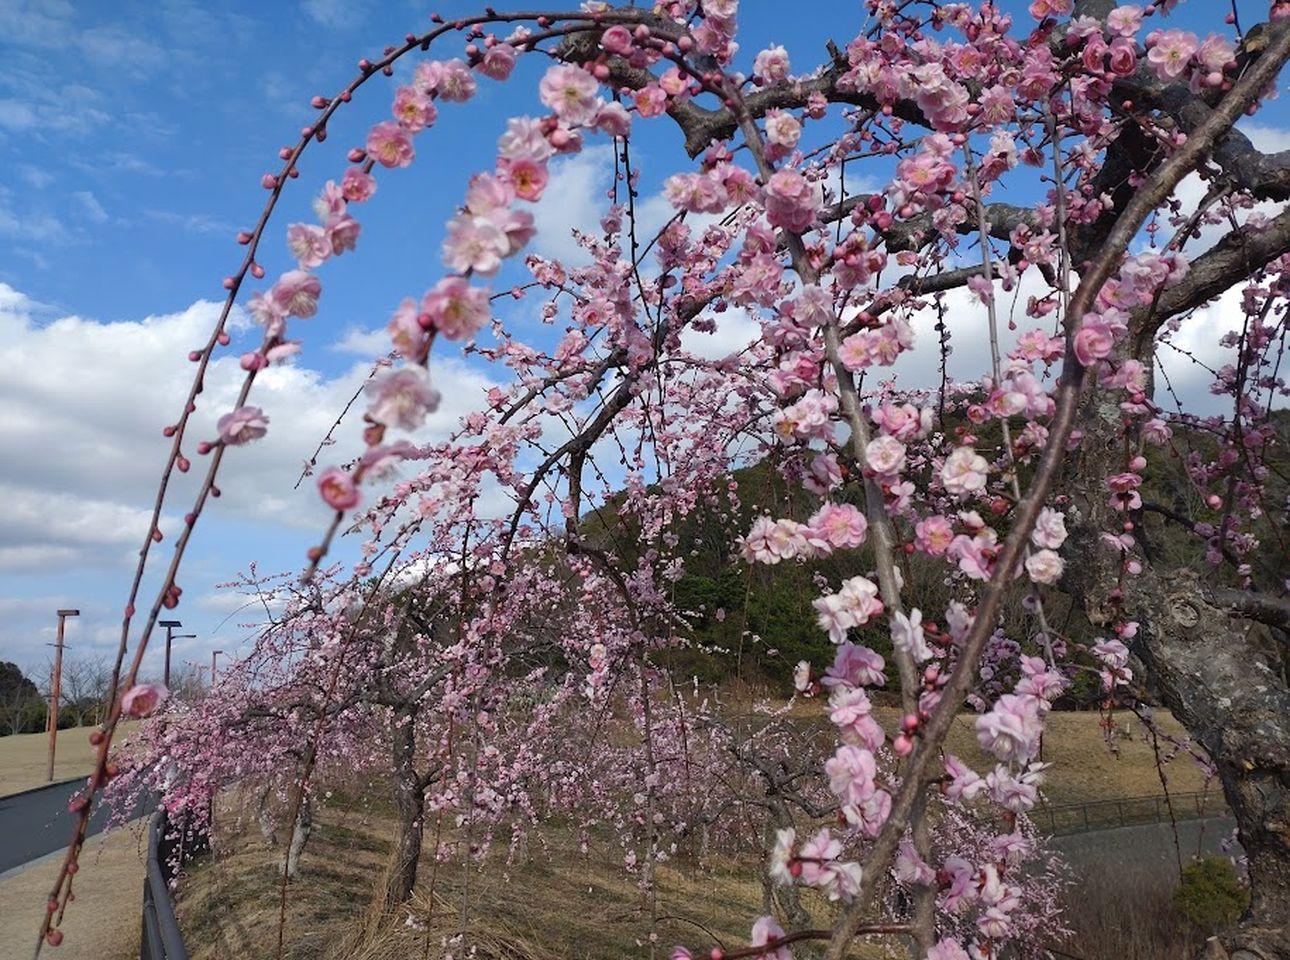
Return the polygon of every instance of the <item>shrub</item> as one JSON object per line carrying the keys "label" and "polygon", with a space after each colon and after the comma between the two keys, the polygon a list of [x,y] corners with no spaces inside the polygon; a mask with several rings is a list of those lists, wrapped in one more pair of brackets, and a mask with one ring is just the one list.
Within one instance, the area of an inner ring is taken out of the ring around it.
{"label": "shrub", "polygon": [[1245,910],[1249,901],[1248,892],[1228,858],[1209,856],[1195,860],[1183,868],[1181,882],[1174,895],[1174,901],[1179,912],[1208,935],[1235,922]]}

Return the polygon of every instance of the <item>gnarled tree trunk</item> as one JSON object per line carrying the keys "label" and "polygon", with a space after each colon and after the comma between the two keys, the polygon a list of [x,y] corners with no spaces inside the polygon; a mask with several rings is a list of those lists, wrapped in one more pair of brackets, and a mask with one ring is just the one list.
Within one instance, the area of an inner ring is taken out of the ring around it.
{"label": "gnarled tree trunk", "polygon": [[1076,598],[1095,627],[1135,619],[1140,628],[1128,645],[1146,670],[1145,685],[1205,749],[1215,765],[1248,859],[1252,898],[1250,909],[1237,927],[1220,935],[1208,955],[1244,960],[1290,958],[1290,689],[1286,684],[1285,646],[1269,636],[1265,627],[1236,616],[1226,595],[1205,582],[1204,575],[1187,568],[1164,572],[1139,555],[1142,573],[1120,577],[1123,555],[1102,534],[1119,530],[1127,517],[1109,507],[1106,478],[1123,470],[1124,443],[1114,405],[1094,398],[1083,409],[1084,439],[1071,461],[1065,488],[1071,499],[1067,516],[1071,529],[1063,586]]}

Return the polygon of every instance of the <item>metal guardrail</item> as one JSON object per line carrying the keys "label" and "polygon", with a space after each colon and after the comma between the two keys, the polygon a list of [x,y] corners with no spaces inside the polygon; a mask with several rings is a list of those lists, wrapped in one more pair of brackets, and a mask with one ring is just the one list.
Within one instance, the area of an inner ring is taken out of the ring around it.
{"label": "metal guardrail", "polygon": [[179,868],[194,856],[208,848],[207,836],[187,829],[180,829],[174,836],[165,809],[159,808],[148,824],[148,849],[142,911],[142,923],[140,943],[140,960],[188,960],[189,956],[174,910],[171,885]]}
{"label": "metal guardrail", "polygon": [[1188,792],[1131,797],[1037,807],[1031,812],[1031,818],[1041,827],[1046,826],[1051,835],[1069,834],[1138,824],[1201,819],[1227,815],[1228,811],[1221,791]]}

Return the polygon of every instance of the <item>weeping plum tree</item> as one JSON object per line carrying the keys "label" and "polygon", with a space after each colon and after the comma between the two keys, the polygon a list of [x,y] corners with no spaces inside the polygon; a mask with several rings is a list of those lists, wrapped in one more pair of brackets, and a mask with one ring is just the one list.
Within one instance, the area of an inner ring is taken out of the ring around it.
{"label": "weeping plum tree", "polygon": [[[1286,688],[1283,505],[1270,501],[1290,259],[1290,155],[1260,153],[1236,124],[1272,94],[1290,49],[1290,4],[1277,0],[1249,25],[1217,3],[1200,7],[1213,30],[1202,37],[1170,21],[1176,2],[1117,6],[1108,0],[1037,0],[1010,13],[993,3],[867,0],[861,22],[821,24],[822,63],[793,65],[782,47],[740,51],[737,0],[662,0],[650,9],[591,3],[573,11],[479,12],[409,36],[370,61],[335,95],[314,97],[317,118],[262,181],[269,195],[207,344],[193,350],[194,384],[176,422],[153,517],[160,519],[172,471],[206,470],[158,592],[136,625],[139,586],[160,529],[147,538],[124,616],[112,705],[77,830],[40,927],[40,942],[57,943],[91,805],[117,772],[108,752],[119,717],[159,710],[165,693],[135,681],[159,612],[179,602],[181,560],[224,465],[269,428],[273,414],[250,403],[258,373],[302,349],[288,332],[318,311],[324,263],[356,248],[361,207],[413,162],[439,116],[537,60],[533,115],[497,118],[496,163],[484,171],[439,170],[465,188],[442,245],[442,266],[419,296],[387,291],[392,358],[369,382],[363,448],[314,478],[333,518],[253,657],[200,706],[162,711],[152,730],[191,772],[163,780],[177,806],[245,776],[231,745],[249,720],[263,719],[265,775],[278,778],[297,820],[315,770],[365,754],[363,728],[387,725],[407,817],[388,904],[410,891],[426,811],[457,817],[472,857],[498,828],[568,808],[617,826],[647,884],[677,840],[749,804],[770,812],[768,895],[747,947],[710,947],[712,958],[788,957],[794,948],[840,959],[859,935],[887,938],[930,960],[1032,953],[1057,920],[1027,864],[1038,844],[1027,817],[1043,787],[1037,746],[1053,701],[1090,673],[1100,696],[1159,700],[1176,713],[1215,764],[1250,863],[1251,909],[1210,948],[1246,960],[1290,955],[1289,692]],[[819,758],[789,749],[771,725],[735,731],[712,708],[689,709],[660,665],[665,651],[689,643],[692,613],[671,600],[684,564],[676,523],[696,510],[736,517],[734,467],[770,455],[786,483],[817,498],[809,516],[764,516],[727,530],[749,563],[778,564],[851,553],[869,573],[820,585],[814,611],[837,651],[831,664],[799,663],[795,679],[836,728],[836,742]],[[241,356],[244,387],[212,438],[191,435],[210,362],[231,341],[224,324],[244,285],[264,277],[256,258],[276,202],[341,111],[404,59],[426,54],[317,201],[319,224],[290,224],[286,244],[299,265],[249,297],[264,339]],[[584,264],[524,255],[553,163],[597,140],[613,144],[615,179],[599,232],[579,234]],[[1170,403],[1158,358],[1217,298],[1240,319],[1212,388],[1230,412],[1204,417]],[[434,358],[460,343],[511,376],[444,442],[425,447],[401,437],[435,409]],[[659,175],[674,215],[647,233],[632,138],[649,122],[679,129],[684,154]],[[948,730],[966,702],[994,768],[984,775],[943,749]],[[749,317],[759,333],[746,347],[711,361],[693,347],[728,316]],[[1148,535],[1148,515],[1179,525],[1201,543],[1194,565],[1170,564]],[[570,722],[591,738],[611,710],[640,734],[593,755],[568,749]],[[923,610],[908,588],[914,563],[939,569],[951,592],[945,609]],[[902,706],[900,723],[886,730],[871,711],[870,690],[890,682]],[[953,342],[988,342],[981,369],[949,376]],[[1194,513],[1144,500],[1143,490],[1165,481],[1189,491]],[[365,538],[358,564],[323,566],[339,533]],[[532,306],[511,323],[493,317],[500,298]],[[823,893],[829,915],[803,907],[802,887]],[[890,635],[890,665],[865,640]]]}

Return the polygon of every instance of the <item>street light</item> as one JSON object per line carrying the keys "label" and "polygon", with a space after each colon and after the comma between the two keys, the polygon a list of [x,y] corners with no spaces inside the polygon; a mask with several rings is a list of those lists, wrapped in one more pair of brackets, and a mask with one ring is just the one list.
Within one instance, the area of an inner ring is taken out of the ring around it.
{"label": "street light", "polygon": [[213,650],[211,658],[211,688],[214,689],[216,681],[217,674],[216,657],[225,652],[222,650]]}
{"label": "street light", "polygon": [[159,620],[158,625],[166,627],[166,639],[163,684],[169,691],[170,683],[171,646],[173,639],[195,638],[196,634],[173,634],[173,629],[182,626],[181,622],[176,620]]}
{"label": "street light", "polygon": [[79,609],[61,609],[56,611],[59,619],[58,624],[55,662],[53,674],[49,716],[49,742],[47,776],[49,782],[53,781],[58,725],[58,703],[60,695],[62,657],[64,646],[65,621],[67,617],[79,616]]}

